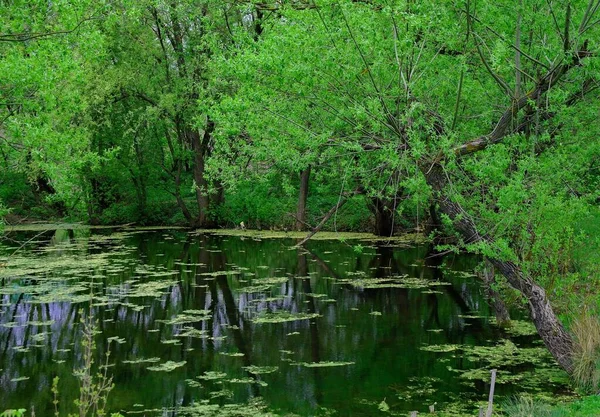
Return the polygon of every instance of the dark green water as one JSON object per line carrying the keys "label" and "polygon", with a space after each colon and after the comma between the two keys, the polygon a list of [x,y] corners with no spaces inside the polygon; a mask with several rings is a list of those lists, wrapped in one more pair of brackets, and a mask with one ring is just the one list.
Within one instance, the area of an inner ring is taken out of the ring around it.
{"label": "dark green water", "polygon": [[[282,414],[315,415],[366,416],[384,414],[377,408],[384,399],[391,412],[424,411],[436,401],[436,409],[476,410],[476,402],[487,399],[489,369],[499,367],[498,397],[518,392],[564,393],[566,380],[527,325],[508,331],[495,326],[478,281],[471,275],[477,259],[458,256],[432,256],[427,246],[401,247],[361,242],[362,252],[353,241],[312,241],[305,250],[295,250],[291,239],[257,239],[159,231],[100,232],[63,230],[39,235],[12,256],[12,252],[36,233],[9,234],[0,247],[0,388],[0,409],[34,407],[38,416],[50,415],[52,408],[51,380],[59,375],[60,403],[66,411],[79,391],[73,372],[82,363],[82,320],[92,314],[97,321],[96,364],[103,362],[108,348],[115,387],[110,396],[109,409],[148,415],[169,415],[175,409],[205,400],[215,404],[241,403],[260,396],[269,409]],[[498,345],[501,353],[480,353],[476,347]],[[161,370],[160,366],[169,360],[178,364],[172,371]]]}

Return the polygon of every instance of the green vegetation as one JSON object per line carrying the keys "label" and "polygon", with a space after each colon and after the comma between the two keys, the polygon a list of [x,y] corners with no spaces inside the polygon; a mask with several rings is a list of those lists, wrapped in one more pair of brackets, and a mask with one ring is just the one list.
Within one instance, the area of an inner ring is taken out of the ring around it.
{"label": "green vegetation", "polygon": [[502,415],[508,417],[568,417],[572,416],[581,417],[593,417],[598,415],[598,411],[600,404],[600,398],[596,396],[586,398],[586,399],[574,402],[568,405],[555,406],[553,407],[539,400],[529,397],[519,397],[502,404]]}
{"label": "green vegetation", "polygon": [[587,391],[594,393],[600,393],[600,319],[596,316],[585,310],[581,315],[576,318],[572,326],[575,341],[573,378],[578,385]]}
{"label": "green vegetation", "polygon": [[[368,245],[385,237],[393,244],[407,243],[390,237],[402,231],[423,232],[441,253],[474,253],[485,265],[478,269],[501,322],[501,304],[527,311],[548,352],[579,388],[591,394],[600,391],[600,149],[598,115],[600,104],[600,0],[503,0],[481,4],[468,0],[305,0],[283,1],[225,0],[79,0],[71,1],[15,0],[0,5],[0,230],[11,224],[41,220],[100,225],[176,225],[209,230],[216,236],[258,240],[276,237],[302,239],[307,231],[330,230],[317,238],[356,239],[355,231],[375,233],[348,246],[359,257],[370,249]],[[0,262],[1,296],[24,297],[30,304],[85,303],[94,283],[87,279],[124,253],[106,255],[103,242],[95,242],[101,250],[37,264],[14,248],[8,269]],[[195,260],[175,271],[160,265],[138,265],[133,281],[91,300],[96,306],[109,306],[115,297],[129,312],[140,313],[146,306],[134,300],[161,299],[182,284],[177,275],[203,263]],[[228,307],[222,314],[231,314],[234,296],[268,297],[267,303],[288,302],[272,297],[289,279],[274,273],[254,279],[249,271],[222,267],[197,273],[220,284],[233,276],[241,280],[227,295]],[[187,348],[186,337],[218,343],[220,335],[207,336],[201,326],[211,324],[216,315],[202,306],[194,312],[182,310],[155,320],[169,330],[159,343]],[[359,291],[420,289],[432,298],[445,292],[443,281],[381,273],[370,276],[343,276],[337,283]],[[251,324],[278,325],[320,319],[318,291],[305,291],[310,312],[267,309],[245,311]],[[108,386],[96,386],[86,374],[87,397],[107,396]],[[425,352],[447,354],[452,345],[416,343]],[[515,325],[505,331],[515,337],[530,337],[532,328]],[[147,369],[168,370],[184,361],[169,361]],[[11,383],[26,383],[33,375],[12,375]],[[18,328],[18,319],[1,323],[4,329]],[[368,319],[379,320],[386,312],[371,310]],[[517,402],[515,408],[537,408],[537,403]],[[32,342],[40,345],[48,335],[38,332]],[[456,320],[478,320],[465,310]],[[16,353],[28,353],[33,346],[15,346]],[[56,271],[70,267],[72,275],[66,278]],[[119,264],[112,273],[121,274],[129,265]],[[230,396],[226,389],[214,392],[217,398]],[[511,355],[499,357],[513,366]],[[76,244],[58,249],[76,250]]]}

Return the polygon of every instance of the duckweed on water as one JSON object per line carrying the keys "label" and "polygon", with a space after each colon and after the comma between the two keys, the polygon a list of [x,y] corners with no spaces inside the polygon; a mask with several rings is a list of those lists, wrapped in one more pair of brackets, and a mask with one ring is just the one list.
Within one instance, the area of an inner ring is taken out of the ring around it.
{"label": "duckweed on water", "polygon": [[256,324],[271,323],[279,323],[297,321],[302,320],[306,320],[314,318],[321,317],[318,313],[292,313],[285,311],[281,312],[273,313],[267,313],[252,319],[252,322]]}
{"label": "duckweed on water", "polygon": [[226,389],[222,389],[222,390],[210,392],[208,396],[212,399],[223,398],[232,398],[234,394],[231,390]]}
{"label": "duckweed on water", "polygon": [[222,372],[211,371],[207,371],[202,375],[197,377],[198,379],[207,380],[219,380],[223,379],[227,377],[227,374]]}
{"label": "duckweed on water", "polygon": [[[365,233],[333,232],[318,232],[311,238],[313,241],[322,240],[356,240],[368,242],[389,241],[397,244],[408,243],[412,244],[422,242],[426,239],[422,234],[406,234],[398,236],[382,238],[373,234]],[[265,239],[277,239],[281,238],[288,239],[302,239],[306,237],[306,232],[284,231],[268,231],[232,229],[213,229],[209,230],[201,230],[190,232],[190,234],[195,235],[209,234],[217,236],[232,236]]]}
{"label": "duckweed on water", "polygon": [[543,365],[549,363],[555,363],[548,351],[544,347],[524,348],[518,348],[511,340],[503,340],[493,346],[464,346],[465,356],[469,361],[476,362],[483,360],[487,362],[492,366],[500,368],[520,365],[526,363]]}
{"label": "duckweed on water", "polygon": [[49,320],[45,321],[28,321],[26,324],[29,326],[49,326],[55,323],[55,321],[53,320]]}
{"label": "duckweed on water", "polygon": [[161,340],[160,344],[161,343],[167,345],[181,345],[181,341],[178,339],[164,339],[166,340]]}
{"label": "duckweed on water", "polygon": [[144,283],[141,283],[135,286],[129,291],[124,294],[124,296],[133,298],[140,297],[152,297],[157,298],[167,293],[167,290],[172,286],[176,284],[176,281],[171,281],[157,280]]}
{"label": "duckweed on water", "polygon": [[132,360],[123,360],[122,362],[125,364],[136,364],[151,363],[155,363],[160,362],[160,358],[158,357],[154,357],[150,358],[139,358]]}
{"label": "duckweed on water", "polygon": [[188,386],[195,388],[201,388],[202,386],[199,382],[192,379],[187,379],[185,380]]}
{"label": "duckweed on water", "polygon": [[252,365],[250,366],[245,366],[241,368],[243,369],[250,373],[255,375],[268,374],[275,372],[280,368],[277,366],[258,366]]}
{"label": "duckweed on water", "polygon": [[227,382],[237,384],[252,384],[258,382],[254,379],[249,377],[245,378],[235,378],[227,380],[225,381]]}
{"label": "duckweed on water", "polygon": [[273,287],[270,285],[251,285],[253,286],[248,286],[237,289],[236,291],[240,293],[263,293],[270,290]]}
{"label": "duckweed on water", "polygon": [[204,321],[209,320],[212,316],[211,312],[207,310],[195,310],[190,313],[183,313],[173,317],[169,320],[156,320],[156,322],[165,323],[163,324],[171,325],[186,324]]}
{"label": "duckweed on water", "polygon": [[383,278],[351,278],[336,280],[339,283],[349,284],[355,288],[364,289],[398,288],[409,289],[418,289],[427,288],[435,286],[447,285],[451,285],[451,283],[442,281],[434,281],[417,278],[410,278],[405,275],[400,276]]}
{"label": "duckweed on water", "polygon": [[419,348],[420,350],[430,352],[441,352],[443,353],[452,352],[463,348],[459,345],[451,344],[446,344],[444,345],[433,345],[423,346]]}
{"label": "duckweed on water", "polygon": [[323,361],[321,362],[314,362],[310,363],[304,362],[299,364],[303,366],[303,367],[312,368],[316,368],[337,367],[353,365],[356,363],[354,362],[345,362],[341,361],[337,362],[333,361]]}
{"label": "duckweed on water", "polygon": [[245,404],[238,404],[216,405],[204,403],[200,403],[187,407],[182,407],[177,410],[177,414],[186,417],[276,417],[276,414],[269,413],[266,406],[260,399],[254,399]]}
{"label": "duckweed on water", "polygon": [[171,372],[176,369],[183,366],[188,362],[186,361],[176,362],[172,361],[168,361],[157,366],[153,366],[146,368],[150,371],[161,372]]}
{"label": "duckweed on water", "polygon": [[508,333],[513,336],[528,336],[537,335],[537,330],[534,324],[528,321],[516,320],[511,320],[508,325],[503,329]]}
{"label": "duckweed on water", "polygon": [[200,338],[204,339],[208,337],[207,332],[207,330],[201,330],[191,327],[184,327],[181,332],[175,335],[177,337],[185,337]]}

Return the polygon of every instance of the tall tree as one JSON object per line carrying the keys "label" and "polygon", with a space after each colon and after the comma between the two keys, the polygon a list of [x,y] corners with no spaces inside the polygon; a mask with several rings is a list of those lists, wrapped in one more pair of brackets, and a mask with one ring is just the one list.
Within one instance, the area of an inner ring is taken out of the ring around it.
{"label": "tall tree", "polygon": [[[305,126],[329,148],[329,155],[339,159],[347,158],[351,179],[360,178],[372,196],[394,198],[402,186],[419,207],[429,207],[426,197],[431,197],[447,232],[455,235],[458,247],[484,255],[526,301],[540,336],[561,366],[571,371],[572,341],[557,317],[544,286],[570,269],[568,254],[577,239],[576,223],[598,196],[584,173],[598,156],[598,145],[589,139],[596,127],[582,128],[592,116],[597,100],[598,0],[581,0],[562,5],[545,2],[501,3],[477,7],[467,3],[317,1],[309,9],[280,8],[281,18],[263,31],[259,50],[245,56],[243,61],[254,68],[252,83],[263,87],[250,95],[255,102],[268,101],[268,112],[257,106],[256,126],[263,126],[264,140],[276,141],[266,127],[286,123],[292,131]],[[397,171],[396,187],[381,186]],[[314,109],[309,113],[290,109]]]}

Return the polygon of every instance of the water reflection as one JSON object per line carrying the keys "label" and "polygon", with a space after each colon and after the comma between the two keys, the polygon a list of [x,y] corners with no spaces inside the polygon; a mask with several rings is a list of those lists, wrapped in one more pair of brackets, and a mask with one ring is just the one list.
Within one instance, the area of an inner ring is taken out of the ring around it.
{"label": "water reflection", "polygon": [[[34,406],[41,416],[52,411],[50,388],[53,376],[60,376],[61,406],[70,407],[78,388],[72,369],[81,365],[81,319],[93,314],[98,324],[96,364],[110,348],[115,387],[110,400],[110,409],[131,411],[172,409],[203,400],[222,404],[262,396],[271,409],[312,416],[324,409],[338,410],[339,415],[371,415],[384,397],[394,411],[421,409],[428,403],[484,398],[485,384],[461,380],[456,370],[476,367],[462,356],[421,350],[426,345],[487,345],[507,335],[488,322],[489,310],[478,282],[463,272],[472,270],[476,259],[438,256],[428,246],[396,247],[383,244],[365,248],[360,254],[347,242],[311,241],[307,249],[292,249],[292,240],[222,237],[181,232],[131,232],[112,234],[61,230],[35,239],[9,259],[8,255],[33,235],[16,236],[16,242],[2,248],[0,302],[0,404],[5,408]],[[166,373],[147,369],[169,361],[186,364]],[[508,384],[498,388],[499,396],[522,387]],[[271,373],[250,372],[258,367],[278,367]],[[410,285],[402,285],[404,279],[418,278]],[[279,323],[260,322],[266,317]]]}

